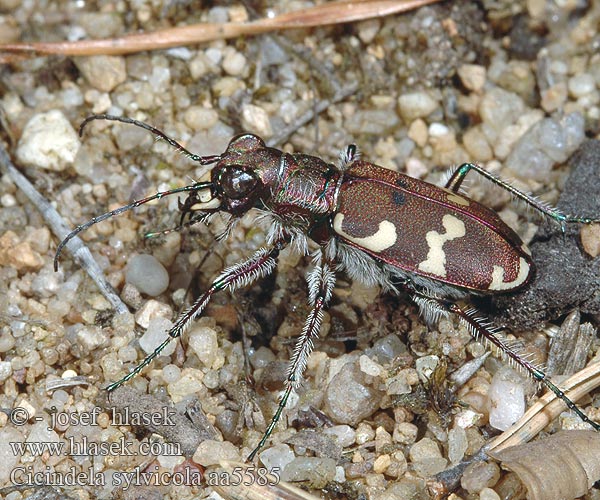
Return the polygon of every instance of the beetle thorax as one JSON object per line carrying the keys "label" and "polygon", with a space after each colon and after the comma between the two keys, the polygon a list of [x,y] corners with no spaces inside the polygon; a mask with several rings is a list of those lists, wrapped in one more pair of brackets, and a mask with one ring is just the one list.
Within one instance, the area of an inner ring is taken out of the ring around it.
{"label": "beetle thorax", "polygon": [[270,205],[271,209],[278,214],[285,217],[285,214],[302,215],[306,216],[310,219],[332,212],[335,208],[335,193],[340,174],[336,167],[312,156],[296,154],[284,154],[281,158],[277,184],[272,191],[273,195]]}

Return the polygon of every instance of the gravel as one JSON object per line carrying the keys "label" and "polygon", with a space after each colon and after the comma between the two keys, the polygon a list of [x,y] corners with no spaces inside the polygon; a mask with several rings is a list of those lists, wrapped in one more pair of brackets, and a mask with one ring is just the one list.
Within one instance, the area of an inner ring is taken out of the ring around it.
{"label": "gravel", "polygon": [[125,273],[126,282],[136,287],[142,293],[152,297],[156,297],[167,290],[169,283],[169,274],[162,264],[152,255],[143,254],[134,256],[128,261]]}
{"label": "gravel", "polygon": [[[148,121],[197,154],[221,154],[232,136],[247,130],[271,138],[346,85],[358,83],[358,91],[307,122],[276,147],[289,152],[307,152],[334,162],[346,144],[356,143],[365,159],[434,183],[459,162],[474,161],[567,212],[597,215],[600,114],[600,57],[597,50],[598,9],[581,2],[460,2],[442,3],[397,16],[339,27],[281,33],[124,56],[48,57],[17,61],[1,73],[3,121],[13,160],[72,227],[138,198],[205,178],[208,169],[185,158],[140,128],[100,121],[89,124],[81,140],[75,131],[84,116],[104,112]],[[9,473],[16,466],[48,467],[58,472],[93,470],[108,478],[119,472],[154,467],[172,473],[184,457],[124,456],[20,456],[5,445],[10,441],[67,441],[132,442],[136,450],[147,436],[129,426],[112,426],[111,411],[103,406],[96,425],[49,426],[53,409],[80,415],[94,409],[108,384],[125,375],[160,343],[176,317],[225,265],[232,265],[265,244],[264,230],[251,218],[242,219],[223,243],[214,240],[226,228],[222,219],[150,239],[142,235],[174,228],[180,223],[176,197],[166,198],[95,225],[80,234],[132,314],[116,314],[77,263],[65,253],[55,274],[52,259],[58,240],[7,174],[0,177],[0,397],[1,409],[25,408],[34,418],[17,427],[0,411],[0,487],[11,485]],[[426,481],[430,476],[478,451],[494,428],[506,428],[525,408],[528,382],[505,377],[501,363],[485,362],[457,391],[458,404],[448,410],[448,427],[439,422],[444,388],[436,377],[442,360],[448,365],[442,380],[483,351],[463,326],[449,320],[427,326],[407,297],[384,294],[341,276],[305,377],[262,453],[258,466],[282,468],[282,477],[306,488],[348,499],[427,498]],[[292,344],[308,312],[305,273],[311,261],[283,251],[277,274],[233,295],[218,293],[197,322],[126,387],[178,411],[174,429],[154,428],[167,443],[184,442],[188,464],[210,465],[221,459],[244,460],[257,443],[276,406]],[[530,245],[537,264],[536,282],[521,293],[476,304],[493,322],[511,326],[515,335],[544,360],[549,339],[537,329],[577,308],[597,327],[600,238],[596,227],[567,226],[565,238],[554,225],[529,218],[504,193],[472,176],[465,192],[500,213]],[[161,2],[117,3],[99,10],[57,3],[50,12],[44,3],[5,1],[0,5],[10,38],[50,40],[107,36],[206,21],[242,21],[254,16],[238,5],[191,10]],[[466,472],[456,497],[495,499],[511,479],[493,463],[479,463]],[[77,499],[133,495],[108,483],[82,485],[69,491]],[[165,498],[189,499],[213,491],[185,486],[156,488]],[[45,385],[67,372],[88,382],[48,392]],[[126,392],[119,402],[120,409],[139,403],[138,396]],[[343,451],[337,457],[315,455],[340,446]],[[28,499],[28,492],[12,491],[11,500]],[[202,412],[187,411],[191,403],[201,401]],[[599,349],[595,335],[589,356]]]}

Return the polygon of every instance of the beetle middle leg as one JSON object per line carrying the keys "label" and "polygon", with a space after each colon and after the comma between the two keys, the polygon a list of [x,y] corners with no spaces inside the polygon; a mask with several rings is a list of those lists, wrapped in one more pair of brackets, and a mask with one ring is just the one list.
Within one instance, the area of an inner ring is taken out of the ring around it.
{"label": "beetle middle leg", "polygon": [[233,291],[238,288],[250,284],[259,278],[269,274],[274,270],[280,250],[288,243],[282,239],[277,241],[272,248],[261,248],[251,257],[245,261],[226,268],[213,282],[207,291],[203,294],[182,314],[174,325],[167,333],[166,339],[138,365],[134,369],[121,379],[111,384],[106,388],[109,392],[114,390],[138,374],[162,352],[170,342],[182,335],[193,321],[202,313],[214,293],[226,289]]}
{"label": "beetle middle leg", "polygon": [[312,308],[306,320],[301,334],[296,344],[289,365],[286,382],[286,387],[280,398],[277,409],[260,441],[248,457],[248,461],[252,461],[258,452],[265,444],[279,420],[288,400],[293,390],[299,386],[309,356],[313,348],[314,339],[318,337],[323,315],[323,310],[330,301],[336,280],[332,262],[326,261],[322,253],[314,270],[310,272],[307,278],[309,290],[309,302]]}
{"label": "beetle middle leg", "polygon": [[564,224],[569,223],[582,223],[587,224],[600,222],[600,219],[578,216],[565,215],[556,208],[550,206],[528,193],[520,190],[474,163],[464,163],[455,170],[444,187],[454,192],[458,191],[467,174],[472,170],[508,192],[516,198],[523,201],[537,211],[559,223],[564,232]]}
{"label": "beetle middle leg", "polygon": [[412,299],[419,305],[425,317],[432,317],[437,318],[451,314],[457,315],[461,321],[465,323],[471,336],[477,339],[482,338],[498,349],[501,353],[516,364],[557,396],[568,408],[576,413],[582,420],[590,425],[596,430],[600,431],[600,424],[593,421],[556,385],[551,381],[546,373],[523,356],[519,354],[518,350],[501,336],[498,328],[494,327],[480,315],[476,309],[464,309],[455,301],[441,299],[416,290],[410,285],[404,284]]}

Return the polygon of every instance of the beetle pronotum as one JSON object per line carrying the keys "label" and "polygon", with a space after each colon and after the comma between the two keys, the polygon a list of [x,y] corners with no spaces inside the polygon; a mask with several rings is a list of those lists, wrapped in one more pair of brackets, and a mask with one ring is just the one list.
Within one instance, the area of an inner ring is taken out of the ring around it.
{"label": "beetle pronotum", "polygon": [[314,256],[315,267],[307,276],[311,309],[291,357],[285,388],[277,409],[261,440],[249,456],[250,461],[265,444],[280,418],[291,393],[299,385],[321,324],[323,311],[330,301],[338,271],[344,271],[354,280],[380,285],[386,291],[407,292],[429,322],[455,313],[474,337],[484,338],[554,393],[583,420],[599,431],[600,425],[590,420],[540,369],[518,354],[476,310],[463,308],[458,302],[472,294],[483,295],[512,292],[528,284],[534,272],[534,263],[528,250],[516,233],[503,222],[495,212],[461,194],[459,189],[467,174],[473,170],[559,224],[600,222],[600,219],[565,215],[490,174],[476,164],[466,163],[456,169],[443,188],[360,160],[353,144],[343,151],[337,166],[314,156],[286,153],[266,146],[261,138],[250,133],[234,136],[223,155],[196,156],[154,127],[136,120],[108,115],[92,115],[81,124],[80,133],[91,120],[104,119],[129,123],[148,130],[194,161],[204,165],[214,164],[210,180],[155,194],[94,218],[73,230],[58,246],[54,262],[56,270],[61,251],[73,237],[93,224],[156,199],[184,192],[188,196],[180,206],[183,217],[190,215],[186,225],[207,220],[218,211],[231,214],[230,225],[253,208],[268,220],[267,244],[245,261],[227,268],[214,280],[208,290],[180,315],[163,342],[127,375],[106,387],[111,391],[128,381],[150,363],[174,339],[178,338],[203,311],[214,293],[226,289],[232,291],[272,272],[276,266],[278,253],[289,244],[302,254],[308,254],[308,238],[320,246]]}

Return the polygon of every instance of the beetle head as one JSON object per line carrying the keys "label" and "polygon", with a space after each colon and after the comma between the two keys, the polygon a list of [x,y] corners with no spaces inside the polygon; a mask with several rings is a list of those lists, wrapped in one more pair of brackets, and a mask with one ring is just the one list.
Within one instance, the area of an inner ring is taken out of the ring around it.
{"label": "beetle head", "polygon": [[193,212],[200,212],[208,214],[223,211],[239,217],[266,199],[270,196],[269,181],[273,176],[273,168],[276,172],[280,157],[277,151],[267,147],[261,138],[252,134],[244,134],[234,137],[211,171],[211,182],[199,184],[199,189],[191,192],[180,208],[184,215]]}

